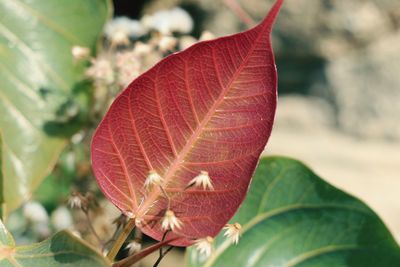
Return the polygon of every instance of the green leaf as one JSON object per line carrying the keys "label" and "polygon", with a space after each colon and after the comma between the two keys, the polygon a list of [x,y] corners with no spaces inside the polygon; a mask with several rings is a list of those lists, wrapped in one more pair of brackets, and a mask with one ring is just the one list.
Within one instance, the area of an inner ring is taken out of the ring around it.
{"label": "green leaf", "polygon": [[3,215],[4,209],[4,205],[5,207],[4,200],[4,196],[2,192],[4,192],[3,187],[4,189],[4,182],[3,171],[1,167],[2,165],[3,167],[2,158],[2,135],[0,130],[0,220],[3,220],[4,218],[4,213]]}
{"label": "green leaf", "polygon": [[0,2],[0,128],[3,135],[3,162],[4,186],[0,196],[4,197],[8,213],[30,197],[32,192],[52,169],[66,142],[66,137],[78,128],[79,112],[85,109],[79,103],[78,95],[86,86],[82,81],[85,67],[89,62],[75,62],[70,49],[76,45],[89,47],[94,54],[98,37],[111,9],[110,0],[60,0],[54,1],[32,0],[13,0]]}
{"label": "green leaf", "polygon": [[76,267],[99,266],[111,266],[110,262],[104,257],[97,252],[82,240],[76,237],[67,231],[61,231],[50,238],[36,244],[24,246],[16,246],[14,240],[1,221],[0,222],[0,266],[5,267],[12,266],[25,267],[40,267],[47,266],[51,267],[64,266]]}
{"label": "green leaf", "polygon": [[215,241],[216,248],[214,253],[207,261],[192,248],[188,250],[187,259],[189,266],[207,266],[230,267],[241,266],[284,267],[334,266],[375,267],[379,266],[390,267],[400,266],[400,248],[378,216],[369,208],[359,200],[337,189],[325,182],[300,162],[285,158],[274,157],[262,159],[256,172],[245,202],[230,223],[239,222],[242,226],[242,236],[238,245],[232,245],[220,234]]}

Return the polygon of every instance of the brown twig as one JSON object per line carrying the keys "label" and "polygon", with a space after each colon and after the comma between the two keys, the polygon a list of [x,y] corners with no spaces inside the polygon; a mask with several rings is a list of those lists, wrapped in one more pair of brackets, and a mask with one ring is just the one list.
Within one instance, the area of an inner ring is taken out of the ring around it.
{"label": "brown twig", "polygon": [[[166,254],[172,250],[173,248],[173,246],[170,246],[166,251],[161,254],[153,266],[153,267],[157,267]],[[161,249],[160,250],[161,252]]]}
{"label": "brown twig", "polygon": [[139,261],[150,254],[156,251],[161,247],[165,245],[178,239],[180,238],[178,237],[174,237],[176,238],[169,239],[162,242],[157,243],[144,249],[138,253],[137,253],[117,262],[116,262],[111,266],[114,267],[127,267]]}

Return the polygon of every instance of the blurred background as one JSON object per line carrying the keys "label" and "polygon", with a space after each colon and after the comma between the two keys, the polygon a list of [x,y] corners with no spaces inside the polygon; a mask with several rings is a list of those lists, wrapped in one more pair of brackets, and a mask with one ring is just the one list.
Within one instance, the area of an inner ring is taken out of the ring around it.
{"label": "blurred background", "polygon": [[[400,1],[386,0],[358,0],[346,1],[324,0],[286,0],[273,30],[273,42],[279,77],[279,101],[275,126],[264,154],[289,156],[305,162],[319,175],[331,183],[363,200],[379,214],[400,243]],[[84,214],[68,209],[66,204],[71,191],[93,191],[100,203],[93,213],[93,224],[101,236],[110,236],[114,230],[110,228],[110,221],[118,216],[118,212],[102,197],[92,176],[88,150],[92,132],[115,95],[132,80],[167,54],[181,50],[200,40],[204,40],[238,32],[249,28],[265,16],[274,1],[244,0],[114,0],[114,20],[106,25],[102,45],[96,58],[92,59],[86,75],[94,84],[94,103],[90,108],[90,123],[72,136],[71,141],[60,157],[55,169],[45,180],[34,194],[33,201],[10,215],[8,225],[19,243],[30,243],[48,236],[52,231],[71,227],[96,242],[87,230]],[[173,255],[165,259],[165,264],[174,260]],[[182,256],[175,251],[175,255],[182,260]]]}

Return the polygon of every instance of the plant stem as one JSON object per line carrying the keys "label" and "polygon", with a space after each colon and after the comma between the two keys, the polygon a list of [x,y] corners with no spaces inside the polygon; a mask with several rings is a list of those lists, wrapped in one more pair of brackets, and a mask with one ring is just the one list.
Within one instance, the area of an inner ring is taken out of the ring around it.
{"label": "plant stem", "polygon": [[93,226],[92,221],[89,215],[89,211],[87,210],[83,210],[84,214],[86,215],[87,223],[91,231],[97,240],[99,244],[102,248],[102,250],[104,245],[101,239],[97,233]]}
{"label": "plant stem", "polygon": [[122,231],[116,240],[111,249],[107,255],[107,258],[111,261],[113,261],[115,257],[121,248],[123,244],[135,226],[135,218],[131,218],[127,223]]}
{"label": "plant stem", "polygon": [[179,239],[179,237],[176,237],[171,239],[160,242],[150,246],[137,253],[130,256],[113,264],[112,267],[126,267],[130,266],[135,263],[136,263],[145,257],[152,253],[156,251],[162,246]]}
{"label": "plant stem", "polygon": [[171,246],[165,251],[163,253],[161,249],[160,251],[160,255],[159,257],[153,266],[154,267],[158,267],[159,264],[165,255],[173,249],[173,246]]}

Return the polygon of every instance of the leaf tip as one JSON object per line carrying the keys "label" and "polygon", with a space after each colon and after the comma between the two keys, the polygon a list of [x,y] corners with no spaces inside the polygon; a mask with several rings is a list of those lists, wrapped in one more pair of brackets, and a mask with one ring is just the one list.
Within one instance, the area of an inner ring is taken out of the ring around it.
{"label": "leaf tip", "polygon": [[284,0],[277,0],[270,10],[268,14],[262,22],[261,25],[267,25],[268,29],[269,33],[270,32],[278,14],[279,14],[281,8],[283,4]]}

